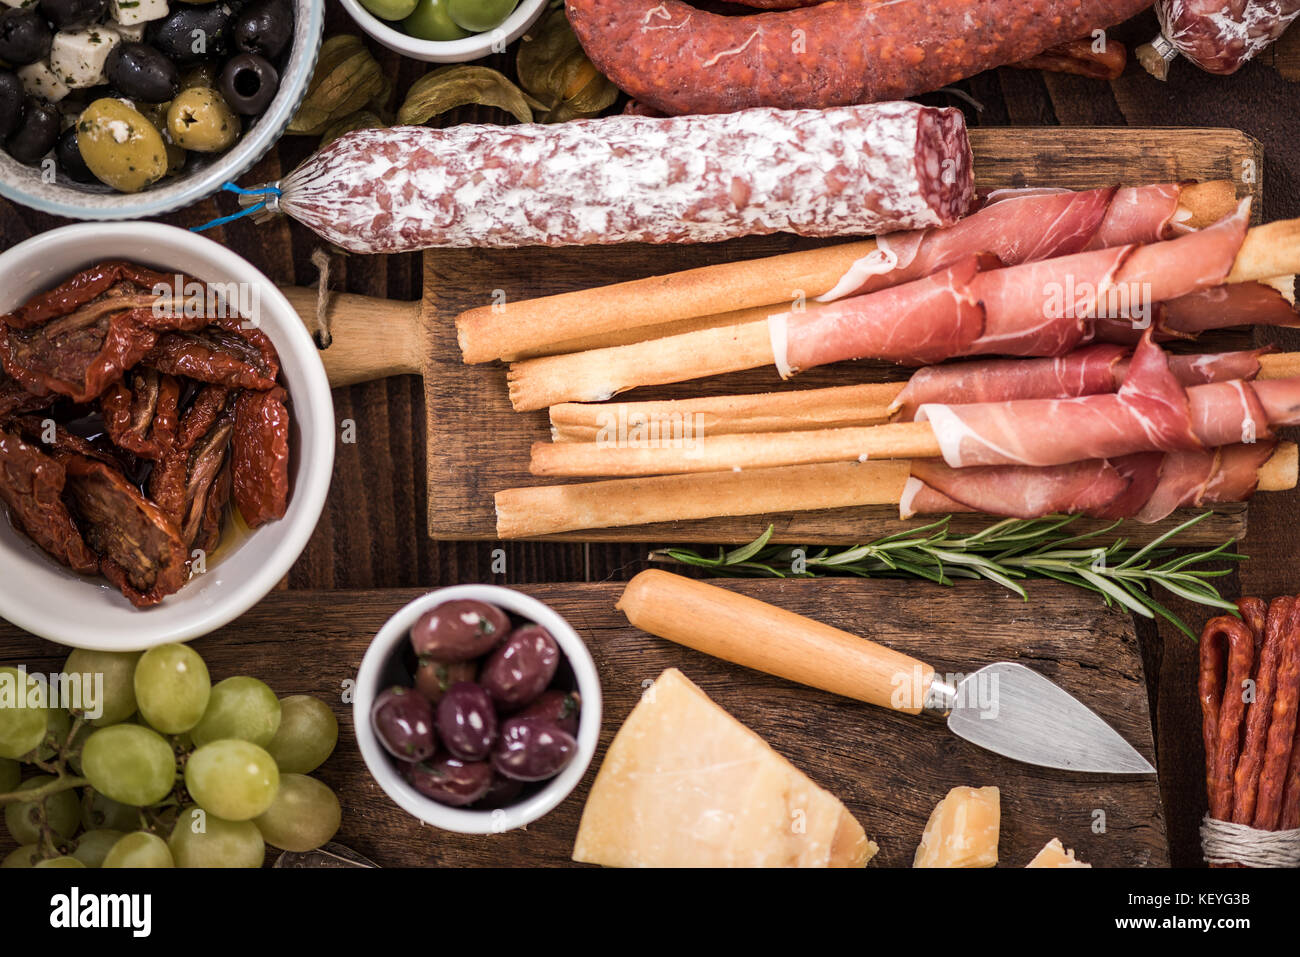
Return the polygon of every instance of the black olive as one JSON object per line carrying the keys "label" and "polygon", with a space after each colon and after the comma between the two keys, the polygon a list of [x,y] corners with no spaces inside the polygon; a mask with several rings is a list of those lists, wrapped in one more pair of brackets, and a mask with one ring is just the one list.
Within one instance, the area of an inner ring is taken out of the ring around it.
{"label": "black olive", "polygon": [[223,57],[229,49],[229,35],[233,11],[228,3],[218,2],[199,6],[183,5],[162,19],[151,22],[146,31],[146,42],[180,66],[191,66],[210,59]]}
{"label": "black olive", "polygon": [[22,123],[6,142],[6,149],[15,160],[28,165],[37,165],[55,145],[60,133],[60,113],[53,104],[29,96],[26,101]]}
{"label": "black olive", "polygon": [[53,38],[53,32],[43,16],[31,8],[10,8],[0,15],[0,59],[15,65],[29,64],[41,59],[49,53]]}
{"label": "black olive", "polygon": [[269,61],[256,54],[244,53],[236,56],[227,62],[220,75],[219,82],[220,91],[233,110],[244,115],[256,115],[262,113],[272,101],[279,86],[278,73]]}
{"label": "black olive", "polygon": [[25,93],[20,80],[15,73],[6,69],[0,69],[0,142],[4,141],[20,125],[24,112]]}
{"label": "black olive", "polygon": [[40,0],[40,12],[57,29],[62,30],[84,27],[101,19],[107,8],[108,0]]}
{"label": "black olive", "polygon": [[108,80],[127,98],[150,103],[159,103],[172,99],[179,90],[179,72],[175,64],[161,53],[146,44],[137,42],[123,42],[116,46],[109,54],[105,62],[105,73]]}
{"label": "black olive", "polygon": [[85,163],[79,148],[76,123],[64,131],[57,141],[56,150],[56,159],[59,169],[71,179],[79,183],[91,183],[99,181]]}
{"label": "black olive", "polygon": [[288,0],[255,0],[238,15],[233,32],[234,43],[239,50],[260,55],[269,59],[277,57],[290,42],[293,32],[293,12]]}

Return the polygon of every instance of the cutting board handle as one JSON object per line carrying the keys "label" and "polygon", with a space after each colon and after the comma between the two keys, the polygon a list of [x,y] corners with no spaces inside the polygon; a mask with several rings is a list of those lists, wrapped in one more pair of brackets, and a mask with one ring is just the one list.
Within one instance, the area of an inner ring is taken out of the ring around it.
{"label": "cutting board handle", "polygon": [[632,578],[617,605],[635,627],[715,657],[867,703],[913,714],[920,713],[934,676],[933,668],[916,659],[879,644],[753,598],[706,583],[652,568]]}
{"label": "cutting board handle", "polygon": [[[330,292],[327,304],[327,315],[332,343],[320,353],[332,387],[339,387],[399,375],[423,373],[424,348],[419,301],[386,300],[347,293]],[[314,336],[318,329],[317,309],[318,293],[315,288],[284,286],[281,290]]]}

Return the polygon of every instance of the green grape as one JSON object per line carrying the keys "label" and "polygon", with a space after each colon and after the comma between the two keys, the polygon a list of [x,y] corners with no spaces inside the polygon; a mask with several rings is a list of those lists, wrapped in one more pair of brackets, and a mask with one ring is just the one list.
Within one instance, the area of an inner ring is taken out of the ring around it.
{"label": "green grape", "polygon": [[255,678],[241,676],[228,678],[213,686],[207,707],[200,721],[191,731],[192,742],[199,747],[217,740],[235,738],[249,741],[264,748],[270,743],[279,727],[281,716],[281,706],[271,689],[266,684]]}
{"label": "green grape", "polygon": [[122,868],[171,868],[175,866],[172,855],[167,843],[161,838],[146,831],[137,831],[125,835],[114,844],[103,860],[102,867],[107,869]]}
{"label": "green grape", "polygon": [[101,868],[107,854],[123,835],[121,831],[109,829],[88,830],[78,838],[72,856],[82,862],[87,868]]}
{"label": "green grape", "polygon": [[86,868],[86,864],[74,857],[66,855],[39,861],[33,866],[36,868]]}
{"label": "green grape", "polygon": [[83,722],[73,737],[69,750],[68,761],[69,768],[79,776],[84,776],[81,760],[81,756],[86,742],[97,729],[89,723]]}
{"label": "green grape", "polygon": [[35,842],[20,847],[9,853],[0,863],[0,869],[9,868],[32,868],[40,858],[40,847]]}
{"label": "green grape", "polygon": [[361,0],[362,4],[370,13],[383,20],[400,20],[409,15],[416,5],[416,0]]}
{"label": "green grape", "polygon": [[38,747],[43,741],[47,726],[49,711],[43,706],[32,707],[38,702],[40,687],[33,677],[12,667],[0,667],[0,758],[20,759]]}
{"label": "green grape", "polygon": [[437,41],[448,41],[469,37],[471,33],[463,29],[453,22],[448,14],[446,0],[419,0],[412,12],[402,22],[401,26],[407,34],[419,39]]}
{"label": "green grape", "polygon": [[211,691],[209,672],[202,657],[187,645],[168,644],[149,649],[139,660],[134,673],[134,689],[140,713],[153,728],[164,734],[180,734],[193,728],[203,716],[208,704]]}
{"label": "green grape", "polygon": [[[134,687],[134,672],[140,652],[122,653],[76,649],[70,654],[63,667],[64,674],[82,676],[80,710],[88,714],[102,710],[100,716],[91,720],[96,727],[105,727],[125,721],[136,711],[137,705]],[[96,693],[98,675],[102,675],[102,701]]]}
{"label": "green grape", "polygon": [[81,813],[81,823],[86,830],[109,829],[125,832],[138,828],[141,824],[139,808],[117,802],[89,787],[84,789]]}
{"label": "green grape", "polygon": [[282,772],[304,774],[314,771],[330,756],[338,741],[338,722],[331,709],[318,699],[307,695],[296,695],[280,699],[282,715],[280,726],[267,748]]}
{"label": "green grape", "polygon": [[518,0],[447,0],[447,9],[450,19],[461,28],[478,33],[490,31],[498,26],[508,18],[518,4]]}
{"label": "green grape", "polygon": [[157,804],[174,788],[176,777],[176,758],[166,740],[155,731],[133,724],[122,724],[96,730],[86,742],[82,756],[84,775],[95,790],[120,803],[140,807]]}
{"label": "green grape", "polygon": [[234,822],[224,820],[195,806],[191,805],[182,809],[168,843],[176,865],[183,868],[206,868],[229,867],[258,868],[264,863],[265,843],[258,828],[250,821]]}
{"label": "green grape", "polygon": [[269,809],[254,821],[268,844],[286,851],[305,852],[322,846],[336,834],[341,822],[341,806],[334,792],[324,783],[305,775],[291,773],[281,776],[279,791]]}
{"label": "green grape", "polygon": [[60,708],[49,708],[47,712],[47,726],[44,742],[38,750],[37,756],[40,761],[48,761],[54,758],[58,749],[66,741],[71,730],[72,718],[68,712]]}
{"label": "green grape", "polygon": [[[46,821],[54,832],[64,838],[71,838],[80,825],[80,807],[75,791],[66,790],[45,798],[45,809]],[[4,810],[4,819],[7,830],[15,842],[19,845],[38,842],[41,836],[40,819],[40,808],[35,801],[7,805]],[[20,783],[18,791],[26,791],[56,780],[52,775],[38,775]]]}
{"label": "green grape", "polygon": [[21,778],[21,765],[15,760],[7,758],[0,758],[0,793],[7,793],[16,788]]}
{"label": "green grape", "polygon": [[247,741],[236,739],[225,739],[204,745],[193,752],[186,763],[185,774],[186,788],[199,807],[228,821],[247,821],[260,815],[271,806],[280,783],[280,776],[274,760],[264,749]]}

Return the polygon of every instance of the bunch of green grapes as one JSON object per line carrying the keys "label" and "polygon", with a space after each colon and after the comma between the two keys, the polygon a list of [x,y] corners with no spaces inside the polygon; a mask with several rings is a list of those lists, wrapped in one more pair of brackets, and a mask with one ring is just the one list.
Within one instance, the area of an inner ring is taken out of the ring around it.
{"label": "bunch of green grapes", "polygon": [[329,787],[309,775],[329,757],[338,742],[338,723],[328,705],[304,694],[279,699],[263,681],[241,675],[212,684],[203,658],[187,645],[167,644],[141,654],[75,650],[62,668],[65,675],[103,675],[101,700],[94,700],[94,682],[83,683],[81,707],[73,711],[40,706],[48,703],[36,678],[11,667],[0,668],[1,681],[19,691],[11,700],[0,697],[0,802],[7,832],[18,847],[2,859],[1,867],[260,867],[267,847],[302,852],[322,846],[336,834],[342,817],[338,799]]}

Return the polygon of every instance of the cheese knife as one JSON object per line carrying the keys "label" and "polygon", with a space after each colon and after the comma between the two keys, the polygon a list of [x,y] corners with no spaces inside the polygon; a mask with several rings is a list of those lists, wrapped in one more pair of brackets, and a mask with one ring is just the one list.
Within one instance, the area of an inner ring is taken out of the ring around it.
{"label": "cheese knife", "polygon": [[978,746],[1024,763],[1077,772],[1115,774],[1155,774],[1151,764],[1094,711],[1038,672],[1015,662],[995,662],[965,675],[945,676],[920,660],[858,636],[715,585],[652,569],[633,577],[617,604],[631,624],[649,633],[727,661],[881,707],[913,714],[924,712],[946,717],[949,731]]}

